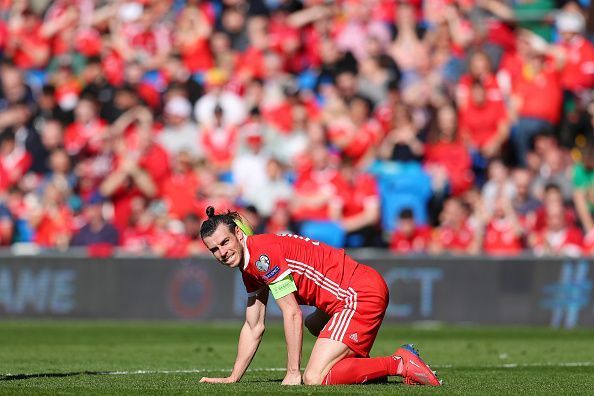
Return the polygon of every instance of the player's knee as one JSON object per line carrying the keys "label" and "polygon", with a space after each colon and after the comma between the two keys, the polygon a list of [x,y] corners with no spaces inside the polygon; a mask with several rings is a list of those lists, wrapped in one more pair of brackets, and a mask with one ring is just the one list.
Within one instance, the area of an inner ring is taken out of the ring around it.
{"label": "player's knee", "polygon": [[319,373],[315,373],[310,370],[306,370],[304,373],[302,378],[305,385],[318,385],[322,384],[323,379]]}

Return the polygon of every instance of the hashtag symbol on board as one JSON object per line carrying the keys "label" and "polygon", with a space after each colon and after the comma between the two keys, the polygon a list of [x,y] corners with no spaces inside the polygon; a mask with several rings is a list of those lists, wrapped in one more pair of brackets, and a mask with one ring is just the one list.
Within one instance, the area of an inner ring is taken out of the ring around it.
{"label": "hashtag symbol on board", "polygon": [[551,326],[555,328],[563,327],[569,329],[573,328],[578,324],[579,316],[579,312],[589,304],[592,287],[592,282],[588,279],[589,265],[587,262],[581,261],[577,263],[566,262],[562,265],[560,277],[558,282],[546,286],[543,291],[547,297],[543,302],[543,307],[552,311]]}

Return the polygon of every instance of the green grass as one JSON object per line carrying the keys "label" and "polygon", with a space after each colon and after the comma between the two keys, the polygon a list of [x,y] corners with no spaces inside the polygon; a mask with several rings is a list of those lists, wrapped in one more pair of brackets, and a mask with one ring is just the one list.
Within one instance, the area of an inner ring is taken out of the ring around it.
{"label": "green grass", "polygon": [[[207,395],[251,394],[256,395],[284,393],[301,394],[425,394],[457,395],[464,394],[533,394],[537,395],[594,394],[594,330],[559,331],[537,328],[448,327],[433,329],[424,329],[400,326],[383,326],[372,355],[390,354],[403,342],[415,342],[426,361],[437,368],[446,385],[440,388],[408,387],[396,381],[382,385],[282,388],[283,371],[262,371],[266,368],[282,368],[285,363],[285,349],[282,328],[277,325],[270,325],[250,370],[239,384],[225,385],[198,384],[201,375],[224,376],[233,363],[239,324],[168,323],[79,321],[71,322],[32,321],[26,322],[0,321],[0,394],[169,394],[191,393]],[[107,371],[139,371],[160,371],[156,373],[109,375],[99,373]],[[305,336],[304,366],[314,341],[313,336]],[[162,373],[170,370],[207,370],[203,373]],[[563,363],[591,362],[587,365],[574,367]]]}

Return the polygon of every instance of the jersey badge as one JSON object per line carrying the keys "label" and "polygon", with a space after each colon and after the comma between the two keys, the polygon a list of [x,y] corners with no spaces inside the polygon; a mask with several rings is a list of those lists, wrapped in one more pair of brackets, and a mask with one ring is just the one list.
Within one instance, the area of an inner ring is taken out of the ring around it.
{"label": "jersey badge", "polygon": [[255,263],[256,267],[259,271],[263,273],[267,272],[270,266],[270,261],[268,256],[266,255],[261,255],[257,261]]}

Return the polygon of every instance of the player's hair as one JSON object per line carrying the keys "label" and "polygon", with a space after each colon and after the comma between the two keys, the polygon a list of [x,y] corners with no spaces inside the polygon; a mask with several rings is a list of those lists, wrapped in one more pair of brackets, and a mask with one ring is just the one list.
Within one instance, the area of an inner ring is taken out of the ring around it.
{"label": "player's hair", "polygon": [[206,214],[208,218],[202,223],[200,231],[200,235],[202,239],[209,236],[213,234],[220,224],[224,224],[230,232],[234,233],[237,226],[236,221],[240,221],[241,218],[238,212],[231,211],[229,210],[225,213],[215,214],[215,208],[212,206],[208,206],[206,210]]}

